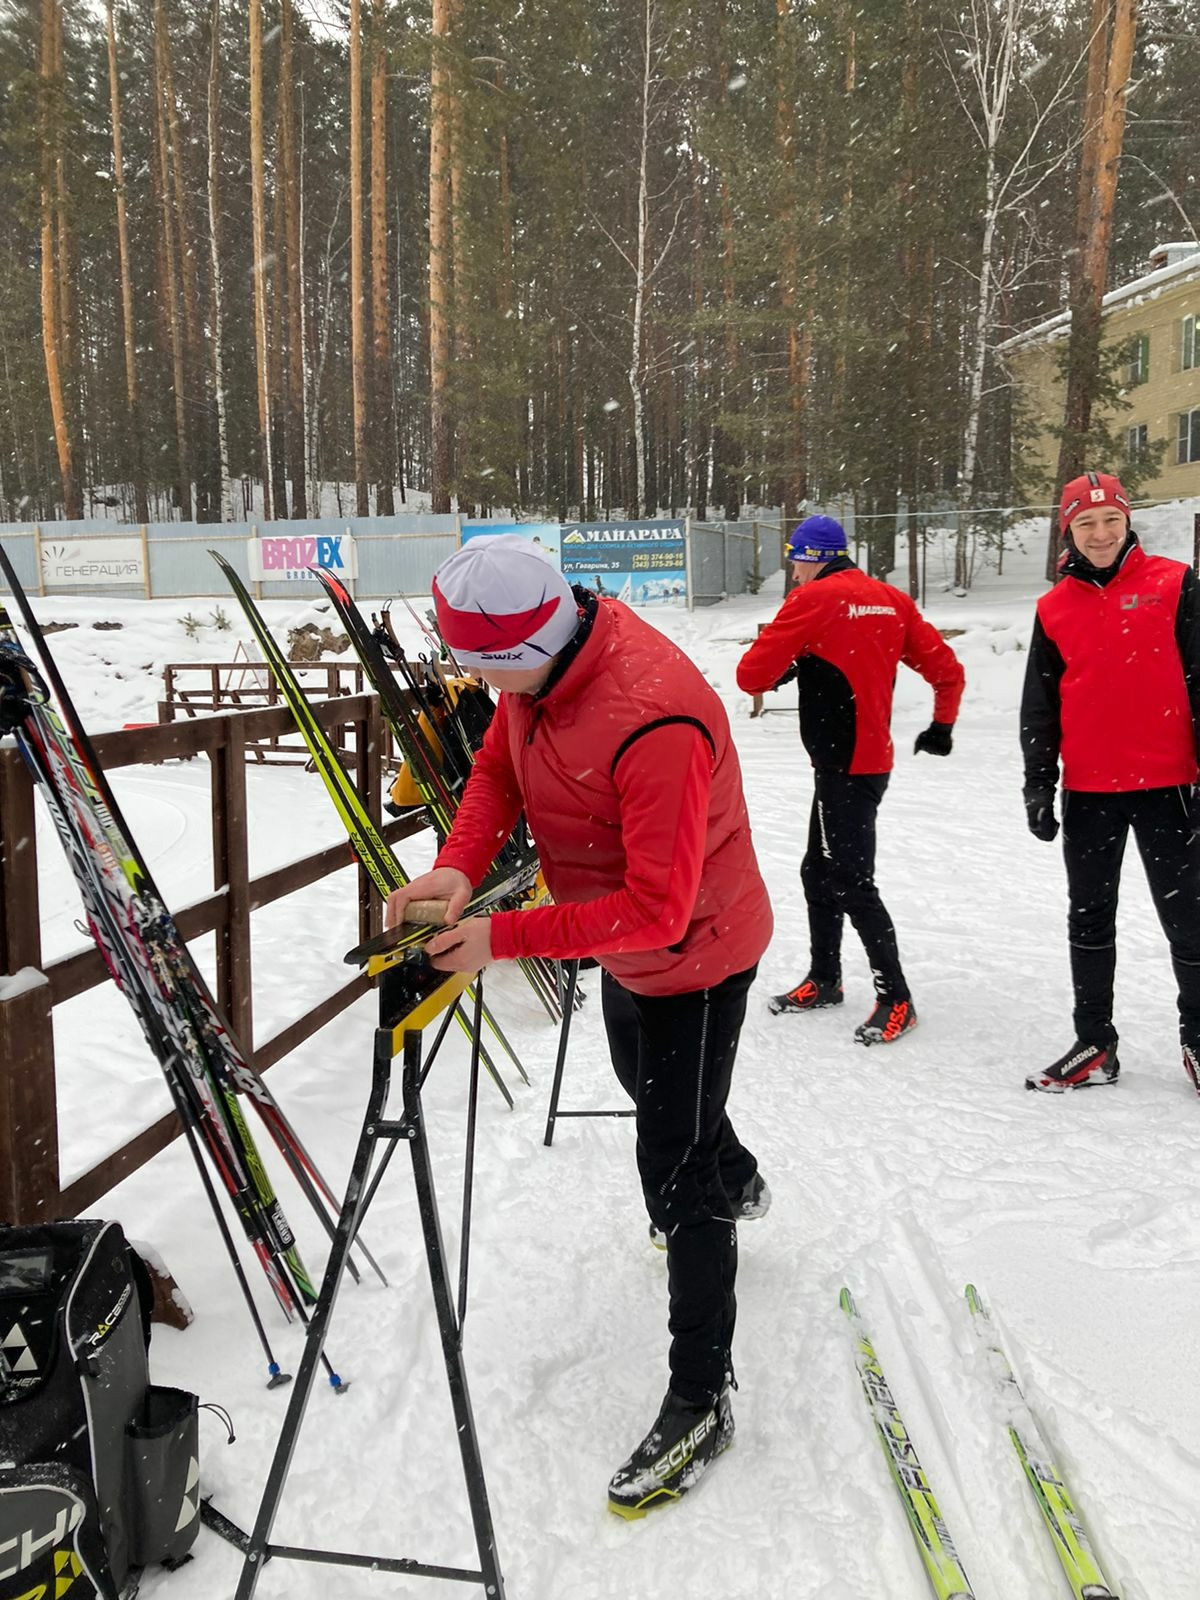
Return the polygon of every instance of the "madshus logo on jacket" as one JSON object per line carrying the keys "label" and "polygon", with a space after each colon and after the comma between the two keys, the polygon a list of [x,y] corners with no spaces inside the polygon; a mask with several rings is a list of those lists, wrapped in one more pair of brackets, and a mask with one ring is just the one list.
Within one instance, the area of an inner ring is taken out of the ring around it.
{"label": "madshus logo on jacket", "polygon": [[881,605],[857,604],[850,602],[848,606],[848,615],[851,619],[855,619],[867,616],[884,615],[893,616],[897,614],[896,610],[893,606]]}

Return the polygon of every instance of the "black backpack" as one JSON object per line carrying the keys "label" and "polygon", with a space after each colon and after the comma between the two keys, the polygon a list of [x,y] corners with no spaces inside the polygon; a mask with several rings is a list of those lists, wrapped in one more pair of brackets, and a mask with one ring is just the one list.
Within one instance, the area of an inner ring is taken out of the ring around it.
{"label": "black backpack", "polygon": [[185,1558],[199,1526],[197,1396],[148,1383],[149,1285],[144,1266],[127,1244],[118,1223],[70,1220],[41,1226],[0,1228],[0,1600],[63,1596],[68,1600],[120,1600],[137,1568],[153,1563],[176,1564]]}

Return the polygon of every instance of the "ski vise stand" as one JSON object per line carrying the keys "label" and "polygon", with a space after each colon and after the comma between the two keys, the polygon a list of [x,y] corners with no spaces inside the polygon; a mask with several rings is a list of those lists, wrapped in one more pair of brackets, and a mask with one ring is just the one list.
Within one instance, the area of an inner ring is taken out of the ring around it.
{"label": "ski vise stand", "polygon": [[[379,979],[380,1022],[375,1034],[372,1087],[316,1308],[309,1323],[303,1354],[253,1530],[248,1539],[235,1600],[251,1600],[267,1560],[299,1560],[480,1584],[489,1600],[504,1600],[504,1590],[464,1366],[462,1345],[475,1121],[480,1059],[479,1032],[482,1004],[482,976],[438,973],[421,952],[397,951],[370,958],[367,974]],[[479,1560],[478,1571],[432,1564],[410,1559],[271,1544],[270,1538],[351,1247],[397,1144],[408,1142],[445,1366],[449,1385]],[[458,1303],[454,1303],[442,1239],[421,1102],[421,1087],[466,988],[476,985],[473,1026]],[[403,1052],[401,1117],[386,1117],[392,1059]],[[444,1011],[435,1042],[422,1065],[422,1030]],[[387,1145],[372,1177],[371,1166],[376,1144]]]}

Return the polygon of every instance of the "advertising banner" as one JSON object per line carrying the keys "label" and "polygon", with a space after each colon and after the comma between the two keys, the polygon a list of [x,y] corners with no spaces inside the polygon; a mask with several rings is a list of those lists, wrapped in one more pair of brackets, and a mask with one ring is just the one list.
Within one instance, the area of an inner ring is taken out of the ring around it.
{"label": "advertising banner", "polygon": [[556,568],[560,567],[560,537],[562,531],[557,523],[484,524],[463,525],[461,536],[464,545],[475,537],[514,534],[528,541],[544,555],[548,557]]}
{"label": "advertising banner", "polygon": [[624,523],[564,524],[561,529],[561,568],[568,581],[634,605],[686,603],[686,554],[685,523],[681,520],[650,520]]}
{"label": "advertising banner", "polygon": [[357,577],[355,542],[349,533],[337,535],[321,533],[312,535],[264,536],[248,541],[249,574],[253,581],[280,581],[311,578],[310,568],[316,566],[327,568],[343,580]]}
{"label": "advertising banner", "polygon": [[40,545],[41,574],[43,587],[126,585],[144,587],[146,578],[143,545],[140,538],[90,539],[54,539],[43,539]]}

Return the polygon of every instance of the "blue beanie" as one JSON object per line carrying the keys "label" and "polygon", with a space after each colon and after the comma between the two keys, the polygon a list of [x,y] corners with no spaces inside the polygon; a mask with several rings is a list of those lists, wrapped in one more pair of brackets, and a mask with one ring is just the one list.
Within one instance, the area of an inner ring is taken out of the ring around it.
{"label": "blue beanie", "polygon": [[847,553],[847,539],[842,525],[833,518],[818,514],[809,517],[799,524],[792,534],[787,553],[787,560],[819,563],[831,560]]}

